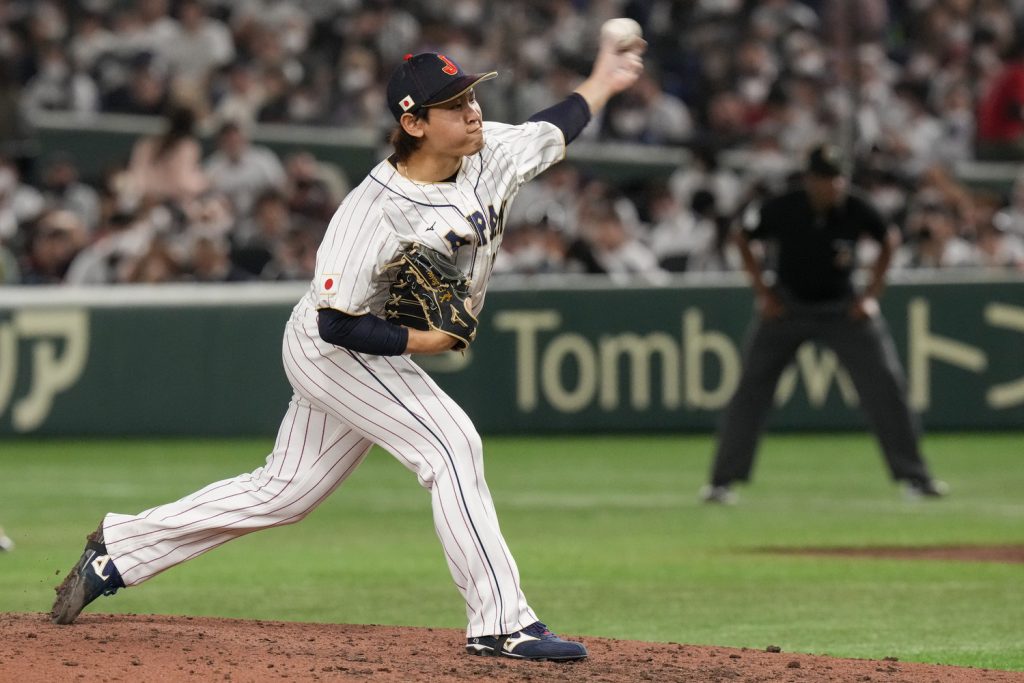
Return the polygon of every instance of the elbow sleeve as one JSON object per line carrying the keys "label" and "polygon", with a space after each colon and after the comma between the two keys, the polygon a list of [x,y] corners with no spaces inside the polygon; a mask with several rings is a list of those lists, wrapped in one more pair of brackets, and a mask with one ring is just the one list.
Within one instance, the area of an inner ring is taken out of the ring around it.
{"label": "elbow sleeve", "polygon": [[562,131],[567,145],[576,138],[588,124],[591,118],[590,108],[585,99],[578,93],[574,92],[565,99],[558,103],[531,116],[529,121],[547,121],[557,126]]}
{"label": "elbow sleeve", "polygon": [[408,342],[408,330],[371,314],[353,316],[334,309],[318,310],[318,328],[321,339],[329,343],[358,352],[386,356],[400,355],[404,353]]}

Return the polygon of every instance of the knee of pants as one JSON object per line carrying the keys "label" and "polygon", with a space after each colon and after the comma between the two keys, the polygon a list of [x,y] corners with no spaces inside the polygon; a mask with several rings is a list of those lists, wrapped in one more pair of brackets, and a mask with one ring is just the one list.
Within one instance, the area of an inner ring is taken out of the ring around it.
{"label": "knee of pants", "polygon": [[446,440],[442,447],[431,457],[425,459],[417,471],[419,482],[428,489],[436,481],[453,474],[461,481],[467,483],[474,483],[483,476],[482,439],[475,430],[466,430]]}
{"label": "knee of pants", "polygon": [[252,482],[249,507],[254,511],[274,519],[274,525],[284,525],[298,522],[305,518],[315,507],[321,496],[315,481],[308,477],[298,476],[279,476],[275,475]]}

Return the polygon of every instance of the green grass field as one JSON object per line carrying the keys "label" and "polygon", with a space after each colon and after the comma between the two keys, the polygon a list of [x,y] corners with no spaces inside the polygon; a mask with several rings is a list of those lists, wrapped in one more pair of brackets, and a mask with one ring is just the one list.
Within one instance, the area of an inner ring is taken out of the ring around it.
{"label": "green grass field", "polygon": [[[936,472],[955,489],[948,500],[907,503],[886,477],[874,442],[866,435],[770,435],[763,444],[755,485],[741,491],[741,505],[727,508],[697,504],[696,493],[704,478],[713,441],[706,436],[485,439],[488,478],[509,545],[515,553],[531,603],[547,623],[560,632],[633,639],[760,648],[773,643],[788,651],[1024,670],[1024,565],[782,556],[755,552],[762,547],[987,544],[1024,544],[1024,433],[985,435],[929,435],[925,444]],[[463,604],[449,577],[431,522],[428,495],[405,469],[383,451],[375,450],[354,476],[303,523],[248,536],[88,608],[94,611],[179,614],[306,621],[464,627]],[[261,465],[272,440],[206,440],[0,441],[0,522],[18,544],[14,552],[0,555],[0,611],[47,611],[58,579],[79,556],[84,537],[107,511],[136,512]]]}

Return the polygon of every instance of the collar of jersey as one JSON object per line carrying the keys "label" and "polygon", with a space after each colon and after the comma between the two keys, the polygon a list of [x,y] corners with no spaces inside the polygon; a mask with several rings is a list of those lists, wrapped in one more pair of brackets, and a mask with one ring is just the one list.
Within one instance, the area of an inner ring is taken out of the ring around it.
{"label": "collar of jersey", "polygon": [[417,181],[406,176],[399,171],[397,165],[394,160],[394,155],[390,155],[387,159],[388,164],[393,168],[397,176],[404,181],[417,185],[427,185],[451,184],[456,182],[459,175],[465,167],[465,157],[461,162],[458,170],[446,179],[439,181]]}

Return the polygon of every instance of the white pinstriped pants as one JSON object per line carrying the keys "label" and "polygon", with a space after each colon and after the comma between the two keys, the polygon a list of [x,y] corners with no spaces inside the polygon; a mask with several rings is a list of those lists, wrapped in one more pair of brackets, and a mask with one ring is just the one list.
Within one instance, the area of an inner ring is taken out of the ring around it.
{"label": "white pinstriped pants", "polygon": [[353,472],[376,442],[416,474],[421,484],[431,492],[434,523],[453,578],[467,604],[468,637],[514,632],[537,620],[522,592],[517,566],[501,534],[493,502],[484,478],[481,440],[466,413],[406,356],[384,357],[352,353],[319,340],[314,313],[297,309],[286,327],[283,346],[283,365],[295,392],[280,427],[275,446],[262,468],[210,485],[175,502],[155,507],[136,515],[108,514],[104,521],[105,544],[126,585],[133,586],[239,536],[265,528],[299,522]]}

